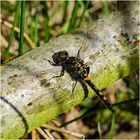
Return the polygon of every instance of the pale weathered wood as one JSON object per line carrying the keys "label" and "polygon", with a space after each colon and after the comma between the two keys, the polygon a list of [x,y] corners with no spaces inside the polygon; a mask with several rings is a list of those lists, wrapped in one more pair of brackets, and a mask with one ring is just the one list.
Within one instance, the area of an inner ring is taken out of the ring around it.
{"label": "pale weathered wood", "polygon": [[[74,106],[80,103],[84,98],[86,94],[90,95],[93,93],[89,87],[89,94],[85,89],[85,93],[80,83],[77,85],[75,90],[73,94],[71,92],[74,81],[73,81],[66,72],[64,77],[49,80],[52,76],[60,74],[61,67],[54,67],[49,64],[45,59],[51,59],[52,51],[67,50],[70,55],[75,55],[80,47],[82,47],[81,54],[81,58],[90,65],[91,69],[90,77],[97,87],[101,89],[106,87],[117,80],[126,76],[131,72],[138,68],[138,46],[133,45],[134,37],[138,35],[139,28],[138,7],[138,2],[130,2],[129,10],[123,13],[116,12],[111,14],[107,17],[103,17],[96,22],[86,25],[72,33],[65,35],[59,37],[50,41],[44,46],[37,48],[14,60],[8,63],[2,67],[1,74],[1,111],[1,122],[2,126],[1,131],[1,138],[18,138],[24,135],[24,133],[29,132],[35,128],[36,128],[45,122],[52,119],[62,113],[65,112]],[[129,38],[129,42],[127,39],[127,34]]]}

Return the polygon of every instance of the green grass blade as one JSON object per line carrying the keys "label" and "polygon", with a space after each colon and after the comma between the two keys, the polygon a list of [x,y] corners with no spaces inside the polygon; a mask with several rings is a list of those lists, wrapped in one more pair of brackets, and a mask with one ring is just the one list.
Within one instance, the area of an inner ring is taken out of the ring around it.
{"label": "green grass blade", "polygon": [[20,29],[20,34],[19,47],[19,55],[20,57],[23,53],[23,47],[24,35],[24,31],[25,17],[25,1],[22,1],[21,4],[21,16]]}
{"label": "green grass blade", "polygon": [[113,136],[115,131],[115,123],[116,119],[115,114],[113,114],[112,119],[110,132],[110,137],[109,135],[110,139],[112,139]]}
{"label": "green grass blade", "polygon": [[138,102],[139,100],[139,98],[135,98],[133,99],[127,100],[113,104],[113,106],[120,106],[121,104],[125,104],[134,102]]}
{"label": "green grass blade", "polygon": [[50,34],[49,23],[48,25],[49,21],[48,9],[47,0],[45,3],[45,41],[48,42],[50,38]]}
{"label": "green grass blade", "polygon": [[68,29],[68,32],[72,31],[76,26],[76,23],[77,19],[76,21],[77,16],[78,6],[79,5],[78,2],[75,2],[75,5],[73,9],[70,21]]}
{"label": "green grass blade", "polygon": [[30,30],[29,28],[30,32],[30,35],[31,39],[34,43],[35,47],[37,45],[38,39],[38,26],[39,20],[38,22],[38,17],[34,15],[31,15]]}
{"label": "green grass blade", "polygon": [[80,18],[80,20],[79,24],[80,26],[82,22],[85,15],[85,13],[87,9],[90,2],[91,1],[87,1],[85,6],[84,7],[82,14]]}
{"label": "green grass blade", "polygon": [[97,127],[97,128],[99,135],[100,140],[102,137],[101,127],[100,122],[98,122]]}
{"label": "green grass blade", "polygon": [[109,9],[108,5],[109,7],[109,2],[106,0],[104,0],[103,3],[103,12],[105,16],[108,16],[109,14]]}
{"label": "green grass blade", "polygon": [[64,1],[64,9],[63,16],[62,25],[66,20],[67,16],[67,12],[69,1]]}
{"label": "green grass blade", "polygon": [[34,25],[33,27],[34,23],[34,18],[32,17],[35,17],[31,15],[30,18],[31,18],[30,27],[29,25],[30,37],[33,42],[34,42]]}
{"label": "green grass blade", "polygon": [[16,10],[14,19],[12,29],[11,28],[10,36],[8,42],[8,46],[5,52],[5,58],[8,59],[9,59],[10,53],[9,55],[9,51],[14,35],[14,29],[16,25],[19,13],[21,2],[19,1],[17,1]]}
{"label": "green grass blade", "polygon": [[37,17],[35,17],[35,26],[34,33],[35,33],[34,37],[34,41],[35,45],[36,46],[38,42],[38,22],[39,22]]}

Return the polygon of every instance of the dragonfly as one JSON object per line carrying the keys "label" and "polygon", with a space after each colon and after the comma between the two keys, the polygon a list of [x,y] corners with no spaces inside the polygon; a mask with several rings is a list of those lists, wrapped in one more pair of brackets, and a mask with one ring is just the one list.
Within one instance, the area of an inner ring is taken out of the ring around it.
{"label": "dragonfly", "polygon": [[62,69],[60,75],[55,76],[51,77],[54,78],[64,76],[65,71],[70,74],[70,76],[76,80],[75,86],[74,87],[72,91],[73,91],[77,83],[78,79],[81,80],[85,81],[91,88],[96,94],[103,102],[109,109],[112,112],[116,111],[114,110],[112,105],[111,103],[103,94],[93,83],[90,79],[89,77],[90,67],[86,64],[84,62],[80,57],[80,53],[81,47],[78,51],[76,56],[69,56],[68,52],[64,50],[64,51],[53,52],[55,53],[52,56],[53,61],[49,60],[46,60],[53,66],[62,66]]}

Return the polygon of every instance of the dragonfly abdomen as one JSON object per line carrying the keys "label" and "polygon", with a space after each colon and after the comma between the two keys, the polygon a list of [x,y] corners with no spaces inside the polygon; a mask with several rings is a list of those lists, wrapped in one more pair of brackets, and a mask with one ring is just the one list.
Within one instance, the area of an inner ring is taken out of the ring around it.
{"label": "dragonfly abdomen", "polygon": [[107,100],[107,99],[102,93],[91,81],[88,77],[85,77],[84,79],[86,82],[94,91],[98,96],[104,103],[113,113],[114,111],[112,104],[108,101],[110,100]]}

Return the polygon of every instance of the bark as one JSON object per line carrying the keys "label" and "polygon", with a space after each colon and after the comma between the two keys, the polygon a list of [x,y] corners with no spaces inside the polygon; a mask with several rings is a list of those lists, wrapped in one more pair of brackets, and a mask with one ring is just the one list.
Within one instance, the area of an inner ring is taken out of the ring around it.
{"label": "bark", "polygon": [[81,102],[84,98],[93,94],[93,92],[88,86],[88,91],[84,83],[78,82],[73,94],[71,93],[74,81],[66,72],[63,77],[50,79],[52,76],[59,75],[61,71],[61,67],[52,67],[45,59],[51,59],[52,51],[68,50],[69,54],[75,56],[79,48],[82,47],[81,53],[81,57],[90,67],[90,77],[94,84],[100,89],[104,88],[118,80],[128,75],[134,70],[138,69],[138,56],[139,58],[138,49],[138,45],[136,42],[136,37],[139,33],[139,11],[138,2],[130,2],[128,8],[121,12],[115,12],[106,17],[102,17],[97,21],[87,25],[85,25],[73,32],[51,40],[44,46],[37,48],[8,63],[1,68],[1,116],[1,122],[2,126],[1,131],[1,138],[18,138],[38,127],[45,122],[50,120],[62,113],[67,112],[71,108]]}

